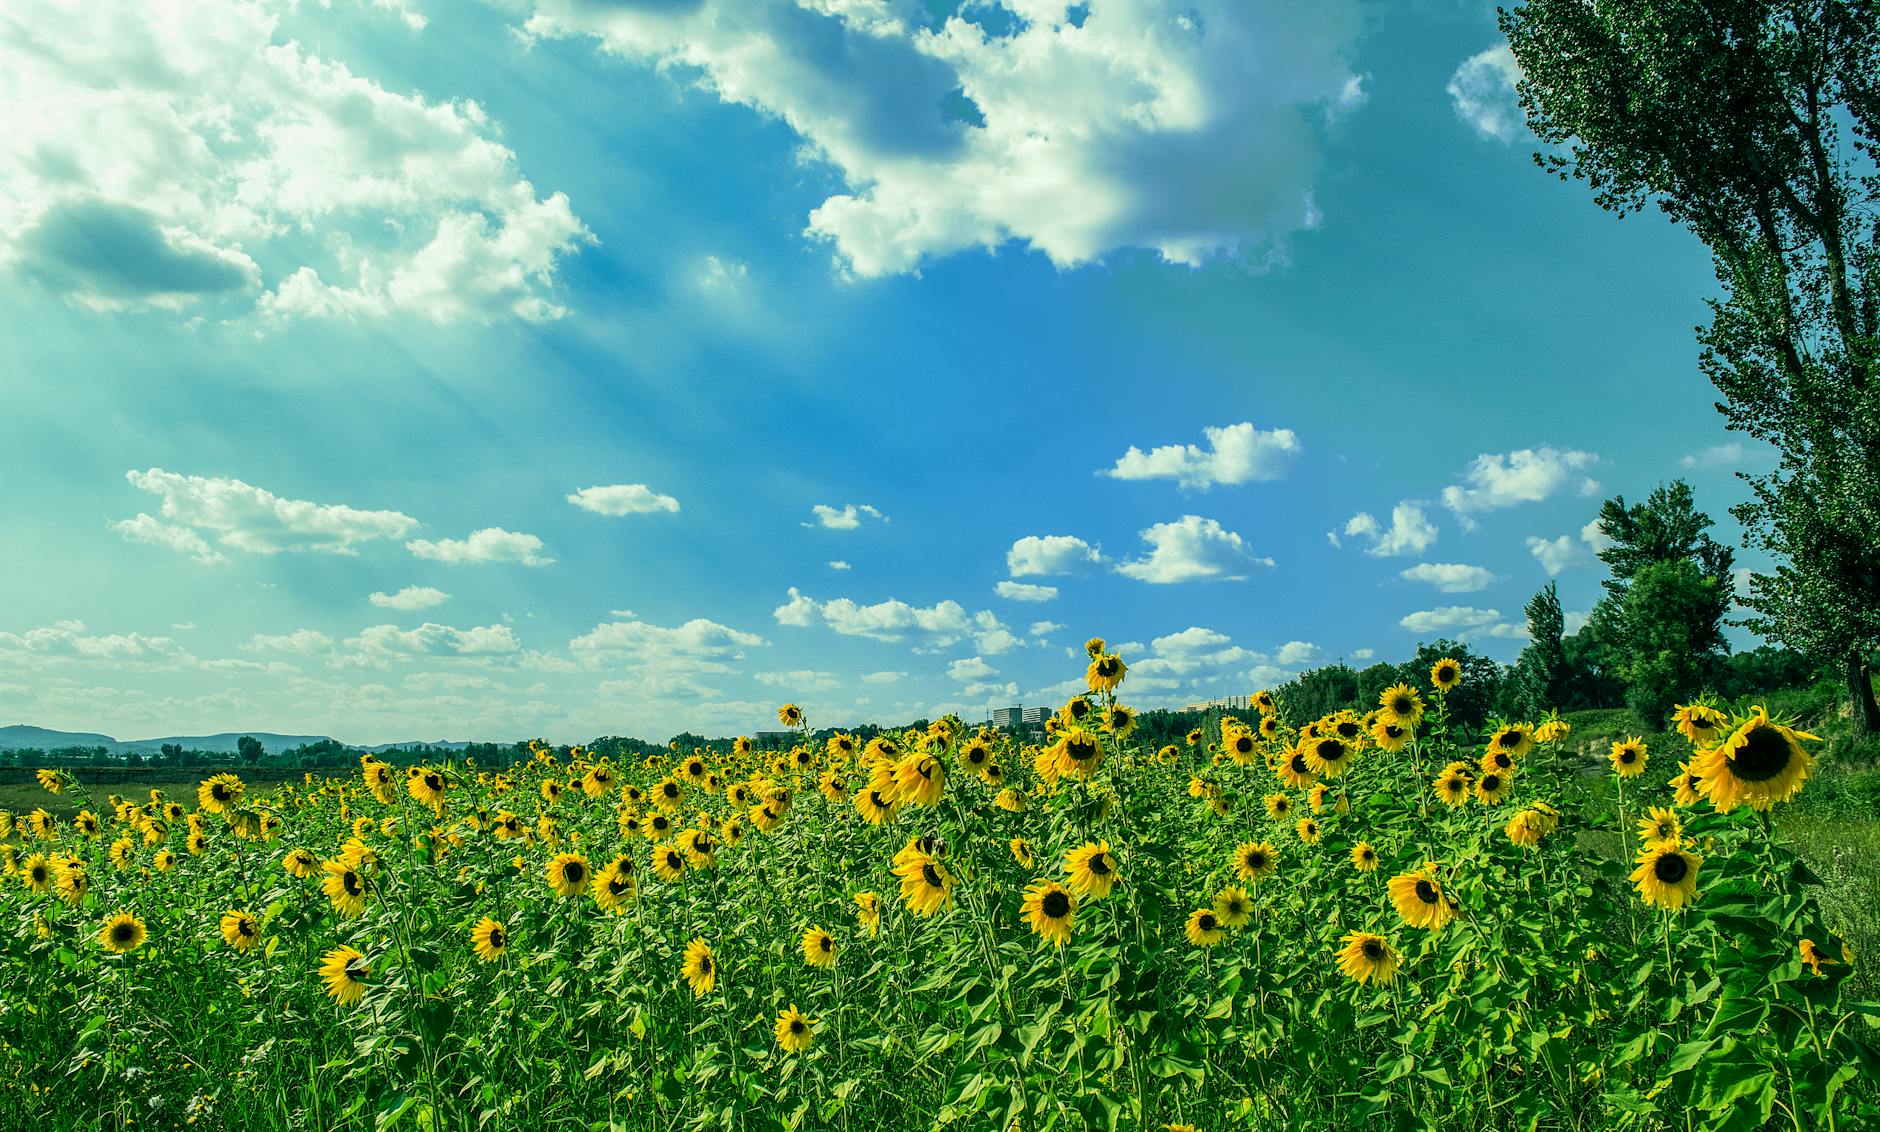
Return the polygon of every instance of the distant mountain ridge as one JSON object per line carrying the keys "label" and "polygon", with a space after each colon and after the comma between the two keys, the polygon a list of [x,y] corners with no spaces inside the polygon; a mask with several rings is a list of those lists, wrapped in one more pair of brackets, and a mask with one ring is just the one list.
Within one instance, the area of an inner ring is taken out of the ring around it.
{"label": "distant mountain ridge", "polygon": [[[185,749],[214,753],[233,754],[238,751],[238,740],[245,735],[259,740],[265,751],[272,754],[319,742],[336,742],[328,736],[310,735],[288,735],[256,731],[238,731],[196,736],[170,736],[124,741],[100,733],[68,732],[22,724],[0,727],[0,750],[34,748],[47,750],[74,746],[103,747],[113,754],[158,754],[164,744],[175,744]],[[421,746],[459,750],[469,744],[465,741],[409,741],[365,746],[344,745],[354,749],[378,753],[394,749]]]}

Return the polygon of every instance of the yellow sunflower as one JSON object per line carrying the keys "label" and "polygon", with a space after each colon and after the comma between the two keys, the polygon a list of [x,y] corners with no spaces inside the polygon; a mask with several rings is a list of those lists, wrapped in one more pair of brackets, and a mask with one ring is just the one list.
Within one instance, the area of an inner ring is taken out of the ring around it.
{"label": "yellow sunflower", "polygon": [[1075,895],[1054,881],[1046,879],[1032,882],[1027,888],[1022,906],[1023,916],[1035,933],[1059,946],[1068,942],[1071,934],[1077,901]]}
{"label": "yellow sunflower", "polygon": [[1648,759],[1647,746],[1643,739],[1637,736],[1632,736],[1612,743],[1609,755],[1609,760],[1616,774],[1622,778],[1636,777],[1644,772]]}
{"label": "yellow sunflower", "polygon": [[1184,933],[1191,944],[1198,947],[1211,947],[1226,936],[1219,916],[1212,907],[1195,909],[1188,917],[1184,927]]}
{"label": "yellow sunflower", "polygon": [[1419,694],[1405,683],[1399,682],[1380,693],[1378,703],[1380,721],[1386,721],[1408,729],[1413,729],[1421,722],[1424,712],[1424,705]]}
{"label": "yellow sunflower", "polygon": [[1649,905],[1671,910],[1681,908],[1697,900],[1697,874],[1704,858],[1677,844],[1662,844],[1646,847],[1635,859],[1636,867],[1629,877],[1644,901]]}
{"label": "yellow sunflower", "polygon": [[1452,658],[1445,657],[1435,662],[1430,669],[1430,679],[1433,687],[1440,693],[1446,693],[1452,690],[1461,682],[1462,672],[1460,664]]}
{"label": "yellow sunflower", "polygon": [[1676,705],[1672,718],[1678,731],[1696,748],[1712,747],[1725,733],[1728,727],[1728,715],[1711,705],[1700,702],[1686,705]]}
{"label": "yellow sunflower", "polygon": [[1237,929],[1246,925],[1252,917],[1253,907],[1249,896],[1245,889],[1235,885],[1227,885],[1218,891],[1213,902],[1213,908],[1220,921],[1225,927]]}
{"label": "yellow sunflower", "polygon": [[1371,873],[1377,869],[1379,862],[1377,854],[1373,846],[1367,841],[1360,841],[1350,850],[1350,858],[1354,868],[1361,873]]}
{"label": "yellow sunflower", "polygon": [[1113,692],[1126,677],[1127,665],[1117,656],[1100,650],[1090,661],[1086,673],[1087,685],[1093,692]]}
{"label": "yellow sunflower", "polygon": [[546,879],[551,889],[559,896],[566,899],[577,898],[586,892],[591,879],[590,867],[585,857],[579,853],[567,852],[558,855],[549,862],[546,869]]}
{"label": "yellow sunflower", "polygon": [[894,874],[899,877],[902,899],[910,910],[923,917],[931,916],[951,904],[954,879],[946,867],[933,857],[918,853],[895,867]]}
{"label": "yellow sunflower", "polygon": [[325,862],[322,867],[326,874],[322,882],[322,890],[327,895],[335,910],[343,917],[357,916],[363,911],[366,903],[366,888],[362,877],[357,869],[342,860]]}
{"label": "yellow sunflower", "polygon": [[350,946],[340,946],[325,953],[319,966],[319,973],[326,986],[328,995],[342,1006],[355,1005],[363,997],[371,971],[362,953]]}
{"label": "yellow sunflower", "polygon": [[871,937],[878,934],[881,921],[881,909],[878,895],[872,891],[855,893],[853,898],[857,906],[857,924]]}
{"label": "yellow sunflower", "polygon": [[718,970],[714,954],[708,944],[702,938],[694,937],[684,950],[681,974],[696,997],[702,997],[714,988]]}
{"label": "yellow sunflower", "polygon": [[787,1009],[780,1013],[774,1027],[774,1035],[777,1045],[787,1053],[798,1054],[807,1050],[812,1046],[814,1022],[800,1013],[792,1003]]}
{"label": "yellow sunflower", "polygon": [[1699,778],[1698,788],[1719,812],[1727,812],[1744,803],[1761,812],[1795,797],[1808,777],[1814,760],[1801,746],[1801,740],[1818,741],[1818,736],[1791,728],[1770,718],[1765,708],[1758,706],[1729,736],[1695,762],[1693,771]]}
{"label": "yellow sunflower", "polygon": [[1432,870],[1427,866],[1422,870],[1393,877],[1388,884],[1388,891],[1399,914],[1409,926],[1438,931],[1456,915],[1456,908]]}
{"label": "yellow sunflower", "polygon": [[119,911],[105,921],[98,934],[100,946],[115,954],[126,954],[142,947],[147,939],[147,931],[143,921],[130,913]]}
{"label": "yellow sunflower", "polygon": [[836,957],[836,944],[832,935],[819,925],[807,929],[801,938],[801,948],[806,964],[811,967],[825,969],[833,967]]}
{"label": "yellow sunflower", "polygon": [[259,925],[255,917],[246,911],[231,909],[222,916],[219,924],[221,935],[231,948],[239,952],[248,952],[260,942]]}
{"label": "yellow sunflower", "polygon": [[1235,850],[1233,861],[1236,874],[1238,878],[1257,884],[1275,872],[1277,867],[1278,853],[1270,842],[1249,842],[1241,843]]}
{"label": "yellow sunflower", "polygon": [[1369,932],[1354,931],[1345,934],[1342,939],[1344,946],[1338,954],[1339,967],[1342,973],[1362,985],[1372,982],[1387,984],[1393,980],[1401,963],[1401,956],[1383,936]]}
{"label": "yellow sunflower", "polygon": [[1682,833],[1681,823],[1674,811],[1656,806],[1649,808],[1647,817],[1638,820],[1638,833],[1641,844],[1648,847],[1665,844],[1675,845],[1681,841]]}
{"label": "yellow sunflower", "polygon": [[1094,843],[1088,842],[1067,852],[1064,866],[1070,887],[1081,896],[1092,899],[1107,897],[1116,881],[1118,867],[1107,840]]}
{"label": "yellow sunflower", "polygon": [[475,955],[485,963],[494,963],[500,960],[509,945],[510,938],[504,925],[493,918],[484,915],[472,928],[470,937]]}

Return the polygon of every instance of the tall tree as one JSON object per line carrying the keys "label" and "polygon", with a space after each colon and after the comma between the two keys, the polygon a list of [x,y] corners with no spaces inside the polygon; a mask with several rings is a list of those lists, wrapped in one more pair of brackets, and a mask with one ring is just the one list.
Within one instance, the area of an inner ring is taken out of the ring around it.
{"label": "tall tree", "polygon": [[1512,686],[1511,700],[1516,713],[1531,719],[1544,715],[1550,709],[1568,706],[1567,699],[1570,689],[1570,674],[1564,640],[1564,614],[1555,583],[1551,581],[1524,606],[1531,641],[1519,656],[1509,682]]}
{"label": "tall tree", "polygon": [[1880,9],[1867,0],[1530,0],[1499,17],[1524,74],[1518,90],[1532,130],[1555,150],[1535,158],[1546,170],[1586,181],[1599,205],[1623,216],[1653,204],[1709,246],[1723,291],[1700,335],[1702,369],[1724,397],[1719,407],[1729,427],[1776,446],[1780,464],[1767,475],[1743,475],[1754,497],[1734,510],[1750,543],[1770,551],[1782,565],[1750,582],[1751,628],[1802,651],[1841,659],[1853,702],[1857,735],[1880,729],[1866,658],[1880,640],[1880,227],[1873,219],[1880,197]]}

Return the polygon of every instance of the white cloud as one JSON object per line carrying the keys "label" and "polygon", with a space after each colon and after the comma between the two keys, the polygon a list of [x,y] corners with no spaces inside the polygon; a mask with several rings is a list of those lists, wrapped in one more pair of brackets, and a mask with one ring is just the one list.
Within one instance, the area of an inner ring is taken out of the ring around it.
{"label": "white cloud", "polygon": [[[1346,522],[1343,529],[1344,536],[1364,538],[1370,542],[1364,553],[1378,557],[1422,554],[1438,540],[1438,532],[1421,505],[1412,501],[1401,501],[1392,509],[1390,526],[1386,528],[1369,512],[1359,512]],[[1333,546],[1341,545],[1336,531],[1327,534]]]}
{"label": "white cloud", "polygon": [[1506,143],[1515,141],[1525,131],[1525,120],[1515,88],[1523,73],[1508,45],[1503,42],[1471,57],[1457,68],[1447,85],[1457,115],[1482,137]]}
{"label": "white cloud", "polygon": [[1550,576],[1555,576],[1581,559],[1580,548],[1570,536],[1563,535],[1550,539],[1530,535],[1526,540],[1526,547]]}
{"label": "white cloud", "polygon": [[1156,524],[1139,533],[1150,548],[1148,556],[1117,564],[1117,572],[1144,582],[1166,584],[1193,581],[1219,581],[1244,580],[1253,566],[1273,566],[1273,559],[1254,555],[1241,535],[1227,530],[1217,521],[1187,514],[1178,520]]}
{"label": "white cloud", "polygon": [[1324,658],[1325,653],[1317,646],[1309,642],[1294,640],[1281,646],[1274,658],[1276,664],[1286,667],[1297,667],[1316,662]]}
{"label": "white cloud", "polygon": [[428,622],[409,631],[392,625],[378,625],[365,628],[356,636],[348,639],[343,643],[362,657],[373,660],[427,656],[482,657],[518,653],[522,646],[511,629],[501,624],[464,629]]}
{"label": "white cloud", "polygon": [[862,682],[868,684],[883,684],[896,682],[906,678],[907,673],[899,671],[877,671],[865,674],[861,678]]}
{"label": "white cloud", "polygon": [[[0,56],[0,184],[0,266],[95,310],[194,308],[235,315],[259,309],[266,318],[408,314],[433,321],[554,318],[564,312],[553,298],[557,261],[590,237],[562,193],[540,198],[480,105],[392,92],[281,32],[277,24],[292,0],[17,0],[8,7],[8,46]],[[382,6],[409,8],[404,0],[375,0]]]}
{"label": "white cloud", "polygon": [[828,560],[827,565],[830,569],[838,571],[848,571],[852,569],[851,564],[843,560]]}
{"label": "white cloud", "polygon": [[1100,552],[1081,538],[1068,535],[1026,536],[1015,541],[1007,553],[1006,559],[1009,572],[1013,578],[1031,576],[1054,576],[1075,573],[1088,565],[1103,561]]}
{"label": "white cloud", "polygon": [[407,586],[393,594],[374,592],[368,598],[370,604],[379,607],[410,611],[434,607],[448,601],[450,595],[434,587],[422,586]]}
{"label": "white cloud", "polygon": [[1048,602],[1056,598],[1059,593],[1057,587],[1009,581],[998,582],[995,589],[997,596],[1014,601],[1036,603]]}
{"label": "white cloud", "polygon": [[796,670],[780,672],[759,672],[753,674],[753,679],[761,684],[783,689],[789,694],[799,694],[803,692],[832,690],[841,687],[841,679],[833,672],[814,670]]}
{"label": "white cloud", "polygon": [[173,667],[191,662],[190,654],[171,638],[137,633],[119,634],[92,634],[80,620],[60,620],[51,625],[19,633],[0,631],[0,664],[15,664],[36,667],[46,662],[71,661],[106,662],[141,667]]}
{"label": "white cloud", "polygon": [[1497,610],[1462,606],[1449,606],[1415,612],[1401,618],[1400,625],[1405,629],[1420,633],[1437,633],[1451,631],[1481,629],[1499,622],[1502,614]]}
{"label": "white cloud", "polygon": [[284,653],[311,656],[324,654],[332,651],[334,642],[327,634],[310,628],[303,628],[288,634],[274,635],[254,633],[249,642],[241,646],[244,651],[257,652]]}
{"label": "white cloud", "polygon": [[1614,541],[1606,535],[1597,516],[1581,528],[1580,537],[1595,554],[1614,545]]}
{"label": "white cloud", "polygon": [[1205,450],[1192,444],[1159,445],[1146,453],[1132,445],[1111,469],[1099,473],[1120,480],[1173,479],[1182,487],[1204,489],[1217,485],[1233,485],[1282,478],[1301,449],[1295,433],[1289,429],[1259,431],[1249,421],[1228,426],[1203,428],[1208,445]]}
{"label": "white cloud", "polygon": [[614,663],[662,666],[699,671],[724,671],[724,661],[741,660],[747,648],[768,646],[769,642],[759,635],[737,630],[707,619],[696,618],[675,627],[665,627],[635,620],[607,622],[570,641],[570,652],[587,667],[598,668]]}
{"label": "white cloud", "polygon": [[113,525],[122,535],[135,541],[163,544],[207,563],[220,560],[220,554],[210,549],[203,533],[213,534],[221,546],[249,553],[316,552],[353,555],[357,544],[377,539],[401,537],[418,521],[397,511],[368,510],[282,498],[237,479],[175,474],[159,468],[126,472],[126,479],[136,488],[161,497],[161,521],[146,514]]}
{"label": "white cloud", "polygon": [[195,529],[179,525],[168,524],[146,513],[140,513],[131,519],[114,521],[108,525],[128,542],[159,546],[190,556],[200,563],[207,565],[223,564],[227,561],[226,556],[213,549]]}
{"label": "white cloud", "polygon": [[1530,640],[1530,633],[1525,623],[1519,622],[1499,622],[1481,631],[1479,635],[1491,638],[1518,640]]}
{"label": "white cloud", "polygon": [[1585,611],[1565,611],[1563,617],[1563,635],[1568,636],[1574,635],[1584,628],[1590,619],[1590,610]]}
{"label": "white cloud", "polygon": [[1034,622],[1029,626],[1028,635],[1035,637],[1043,637],[1065,628],[1061,624],[1046,620]]}
{"label": "white cloud", "polygon": [[741,260],[709,254],[703,257],[696,281],[700,289],[709,292],[734,292],[747,280],[749,272],[748,264]]}
{"label": "white cloud", "polygon": [[947,674],[952,679],[962,682],[985,681],[999,673],[979,656],[957,659],[949,664]]}
{"label": "white cloud", "polygon": [[1375,654],[1375,649],[1368,647],[1352,650],[1350,655],[1353,660],[1370,660],[1374,658]]}
{"label": "white cloud", "polygon": [[880,510],[868,504],[858,505],[849,502],[839,509],[825,504],[813,505],[812,510],[815,521],[802,523],[803,527],[817,527],[840,530],[852,530],[858,528],[864,519],[871,518],[886,522],[891,521]]}
{"label": "white cloud", "polygon": [[1561,451],[1545,445],[1537,449],[1523,449],[1504,454],[1480,454],[1465,472],[1464,484],[1448,485],[1441,494],[1444,504],[1453,510],[1466,529],[1474,528],[1473,514],[1543,500],[1576,482],[1581,495],[1597,492],[1598,482],[1579,474],[1600,462],[1597,454],[1576,450]]}
{"label": "white cloud", "polygon": [[914,641],[920,648],[943,648],[970,637],[979,651],[988,654],[1003,652],[1022,643],[988,610],[970,615],[957,601],[942,600],[929,607],[918,607],[893,598],[865,606],[845,597],[820,602],[791,586],[788,602],[772,611],[777,623],[794,627],[825,626],[840,634],[890,642]]}
{"label": "white cloud", "polygon": [[476,530],[467,539],[413,540],[406,544],[408,550],[418,558],[454,564],[500,562],[517,562],[530,566],[546,566],[555,560],[542,555],[543,542],[536,536],[493,527]]}
{"label": "white cloud", "polygon": [[842,269],[861,277],[913,271],[931,257],[1018,240],[1063,268],[1096,260],[1113,248],[1149,248],[1168,261],[1194,265],[1222,256],[1258,257],[1318,220],[1312,195],[1327,112],[1356,104],[1349,61],[1363,22],[1352,0],[1332,0],[1298,11],[1230,0],[1121,0],[1089,6],[1074,20],[1063,3],[1013,3],[1011,25],[986,33],[990,5],[967,5],[938,23],[916,5],[854,0],[700,0],[623,8],[574,0],[536,0],[526,29],[537,36],[592,36],[610,53],[670,72],[795,130],[807,157],[831,165],[845,187],[809,213],[807,235],[831,242]]}
{"label": "white cloud", "polygon": [[1401,571],[1400,576],[1406,580],[1426,582],[1435,586],[1443,593],[1459,593],[1478,592],[1486,588],[1497,580],[1497,576],[1489,570],[1478,566],[1449,563],[1422,563]]}
{"label": "white cloud", "polygon": [[599,514],[612,516],[652,513],[677,513],[681,506],[674,497],[656,492],[644,484],[617,484],[582,488],[566,497],[569,503],[579,508]]}

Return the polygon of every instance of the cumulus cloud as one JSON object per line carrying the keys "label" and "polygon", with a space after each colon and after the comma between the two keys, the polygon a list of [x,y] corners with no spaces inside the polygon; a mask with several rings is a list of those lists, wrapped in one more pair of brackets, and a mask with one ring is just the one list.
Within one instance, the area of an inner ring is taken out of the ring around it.
{"label": "cumulus cloud", "polygon": [[378,607],[409,611],[434,607],[448,601],[450,595],[434,587],[413,585],[405,587],[395,593],[373,592],[368,599],[371,604]]}
{"label": "cumulus cloud", "polygon": [[464,629],[429,622],[408,631],[392,625],[378,625],[365,628],[356,636],[346,639],[345,646],[368,660],[426,657],[484,657],[518,653],[521,649],[520,642],[511,629],[503,625],[493,625]]}
{"label": "cumulus cloud", "polygon": [[1015,541],[1007,553],[1006,559],[1009,572],[1013,578],[1031,576],[1055,576],[1075,573],[1088,566],[1102,561],[1101,554],[1083,539],[1068,535],[1048,535],[1044,536],[1026,536]]}
{"label": "cumulus cloud", "polygon": [[1525,120],[1515,87],[1523,76],[1520,67],[1507,44],[1502,43],[1483,51],[1464,61],[1453,74],[1447,85],[1456,114],[1482,137],[1505,143],[1514,142],[1525,131]]}
{"label": "cumulus cloud", "polygon": [[795,670],[779,672],[759,672],[753,674],[753,679],[761,684],[782,689],[788,694],[798,694],[808,691],[825,691],[839,688],[842,682],[834,672],[816,670]]}
{"label": "cumulus cloud", "polygon": [[1056,598],[1059,592],[1057,588],[1053,586],[1024,583],[1006,580],[998,582],[994,590],[998,596],[1009,600],[1034,603],[1048,602]]}
{"label": "cumulus cloud", "polygon": [[1499,622],[1502,616],[1498,610],[1461,606],[1450,606],[1414,612],[1402,618],[1399,623],[1405,629],[1420,633],[1436,633],[1482,629]]}
{"label": "cumulus cloud", "polygon": [[191,661],[190,654],[171,638],[138,633],[118,634],[96,634],[89,631],[82,620],[68,619],[21,633],[0,631],[0,664],[36,667],[43,663],[84,661],[107,662],[138,667],[172,667]]}
{"label": "cumulus cloud", "polygon": [[1760,444],[1746,445],[1742,442],[1733,440],[1722,444],[1708,447],[1682,457],[1679,462],[1683,468],[1694,470],[1735,470],[1765,466],[1774,459],[1775,453],[1767,446]]}
{"label": "cumulus cloud", "polygon": [[[1365,539],[1369,544],[1363,552],[1374,557],[1413,555],[1424,553],[1438,540],[1438,531],[1420,504],[1412,501],[1402,501],[1393,508],[1388,528],[1368,512],[1359,512],[1346,522],[1342,530],[1344,536]],[[1327,535],[1334,546],[1342,545],[1338,531]]]}
{"label": "cumulus cloud", "polygon": [[923,608],[892,598],[866,606],[846,597],[821,602],[791,586],[787,602],[772,611],[777,623],[793,627],[824,626],[844,635],[897,643],[911,640],[923,648],[943,648],[970,638],[982,654],[998,654],[1022,643],[989,610],[970,614],[958,602],[948,599]]}
{"label": "cumulus cloud", "polygon": [[1489,570],[1478,566],[1449,563],[1422,563],[1401,571],[1400,576],[1406,580],[1425,582],[1435,586],[1443,593],[1459,593],[1478,592],[1486,588],[1497,580],[1497,576]]}
{"label": "cumulus cloud", "polygon": [[1463,483],[1447,486],[1442,493],[1443,503],[1451,509],[1466,528],[1474,528],[1473,514],[1541,501],[1572,485],[1583,495],[1589,495],[1599,491],[1599,482],[1580,474],[1600,461],[1596,454],[1578,450],[1564,451],[1545,446],[1535,449],[1523,449],[1504,454],[1480,454],[1466,470]]}
{"label": "cumulus cloud", "polygon": [[[564,312],[553,296],[558,261],[590,237],[562,193],[540,197],[480,105],[393,92],[295,40],[280,41],[278,24],[292,0],[20,0],[9,6],[7,50],[0,54],[0,116],[10,124],[0,146],[0,266],[93,310],[202,309],[234,316],[259,309],[266,318],[407,314],[434,321],[555,318]],[[382,6],[409,8],[404,0],[375,0]]]}
{"label": "cumulus cloud", "polygon": [[1353,660],[1371,660],[1375,655],[1375,649],[1368,647],[1364,647],[1353,650],[1350,655]]}
{"label": "cumulus cloud", "polygon": [[949,664],[947,674],[952,679],[963,682],[985,681],[999,673],[981,657],[975,656],[968,658],[956,659]]}
{"label": "cumulus cloud", "polygon": [[582,488],[566,497],[569,503],[579,508],[599,514],[613,516],[650,513],[677,513],[681,506],[674,497],[656,492],[644,484],[617,484]]}
{"label": "cumulus cloud", "polygon": [[634,620],[607,622],[570,641],[569,649],[576,658],[592,669],[615,663],[658,663],[691,662],[694,668],[704,663],[722,671],[724,662],[744,659],[744,649],[767,646],[769,642],[757,634],[741,631],[707,619],[696,618],[672,628]]}
{"label": "cumulus cloud", "polygon": [[1018,17],[993,28],[1000,8],[970,3],[939,19],[915,4],[778,0],[713,0],[621,6],[574,0],[536,0],[525,28],[534,35],[592,37],[609,53],[662,69],[786,125],[802,139],[804,153],[834,169],[843,186],[808,215],[807,235],[831,243],[842,270],[863,277],[914,271],[928,258],[1019,241],[1063,268],[1090,262],[1117,248],[1151,248],[1165,260],[1192,266],[1220,256],[1270,253],[1292,233],[1317,223],[1312,194],[1326,119],[1362,100],[1348,61],[1362,27],[1358,4],[1337,0],[1298,9],[1220,0],[1123,0],[1077,8],[1054,2],[1010,5]]}
{"label": "cumulus cloud", "polygon": [[415,557],[450,564],[516,562],[529,566],[543,566],[553,563],[554,559],[542,555],[543,543],[537,536],[493,527],[476,530],[466,539],[413,540],[406,543],[407,548]]}
{"label": "cumulus cloud", "polygon": [[853,568],[849,562],[842,560],[829,560],[826,565],[831,569],[837,571],[848,571]]}
{"label": "cumulus cloud", "polygon": [[1204,428],[1207,449],[1188,444],[1158,446],[1145,453],[1132,445],[1113,467],[1099,473],[1119,480],[1172,479],[1181,487],[1206,489],[1216,485],[1234,485],[1282,478],[1301,449],[1295,433],[1289,429],[1259,431],[1249,421],[1228,426]]}
{"label": "cumulus cloud", "polygon": [[320,655],[333,650],[334,641],[327,634],[310,628],[303,628],[287,634],[253,634],[249,642],[239,647],[246,651],[273,653],[287,653],[310,656]]}
{"label": "cumulus cloud", "polygon": [[1028,635],[1035,637],[1043,637],[1062,629],[1064,625],[1047,620],[1041,620],[1031,624],[1028,629]]}
{"label": "cumulus cloud", "polygon": [[899,671],[877,671],[865,674],[861,678],[862,682],[868,684],[881,684],[892,683],[905,678],[909,674]]}
{"label": "cumulus cloud", "polygon": [[1273,566],[1273,559],[1255,555],[1241,535],[1225,529],[1217,520],[1187,514],[1178,520],[1156,524],[1139,533],[1150,549],[1146,556],[1116,565],[1117,572],[1144,582],[1166,584],[1193,581],[1217,581],[1244,580],[1253,566]]}
{"label": "cumulus cloud", "polygon": [[1294,640],[1282,645],[1273,658],[1275,663],[1284,667],[1296,667],[1316,662],[1323,659],[1325,654],[1318,646],[1309,642]]}
{"label": "cumulus cloud", "polygon": [[804,522],[802,526],[841,530],[852,530],[858,528],[866,518],[889,522],[888,517],[875,507],[865,504],[860,505],[849,503],[840,508],[818,503],[812,507],[814,522]]}
{"label": "cumulus cloud", "polygon": [[399,512],[286,499],[237,479],[177,474],[155,468],[125,473],[132,486],[161,498],[160,518],[144,514],[111,524],[127,540],[165,546],[207,563],[222,561],[221,553],[211,548],[205,535],[213,535],[220,546],[248,553],[317,552],[353,555],[357,544],[378,539],[401,537],[417,524],[415,519]]}
{"label": "cumulus cloud", "polygon": [[1549,539],[1531,535],[1526,541],[1527,548],[1550,576],[1557,575],[1563,570],[1587,560],[1590,552],[1594,555],[1613,544],[1606,536],[1596,516],[1581,528],[1577,536],[1563,535]]}

